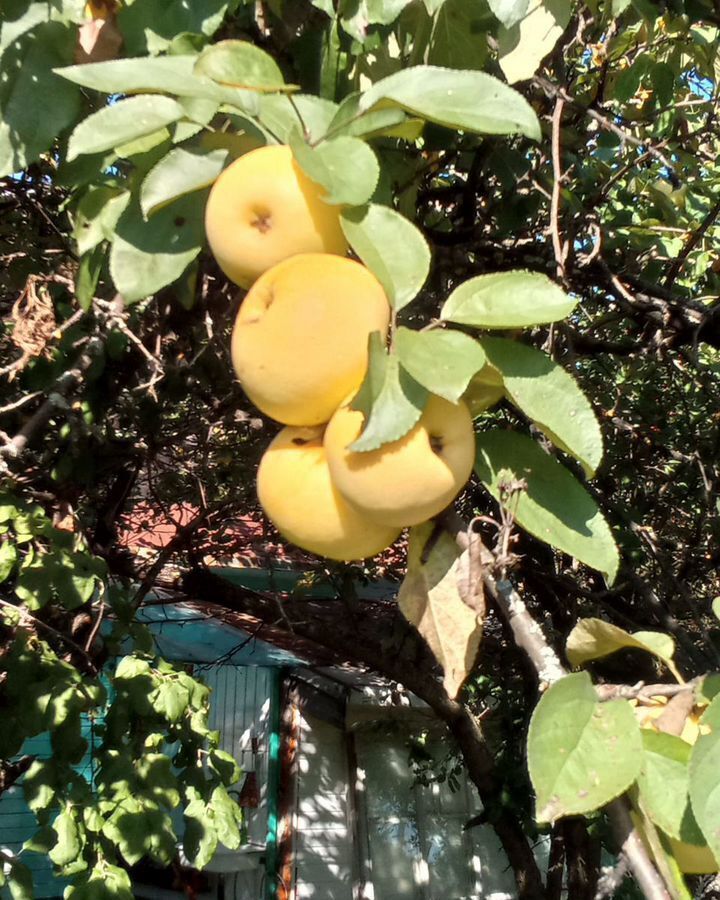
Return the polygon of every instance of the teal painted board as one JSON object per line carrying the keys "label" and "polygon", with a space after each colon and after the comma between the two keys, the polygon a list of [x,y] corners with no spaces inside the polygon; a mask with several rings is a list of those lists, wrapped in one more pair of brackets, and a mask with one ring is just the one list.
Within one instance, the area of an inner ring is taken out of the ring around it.
{"label": "teal painted board", "polygon": [[[0,798],[0,846],[10,849],[14,854],[21,851],[23,842],[32,837],[37,829],[37,823],[34,815],[25,802],[21,785],[16,784],[4,792]],[[67,882],[54,877],[52,863],[45,857],[38,854],[24,852],[20,859],[31,869],[35,889],[34,895],[37,900],[61,897]],[[49,734],[43,734],[26,741],[22,750],[22,755],[32,755],[42,759],[52,756],[52,749]],[[6,885],[0,892],[1,900],[10,900],[11,894]]]}
{"label": "teal painted board", "polygon": [[[36,818],[25,802],[21,784],[17,784],[4,792],[0,798],[0,846],[8,848],[14,853],[21,852],[23,842],[32,837],[37,829]],[[68,882],[54,876],[52,862],[46,857],[35,853],[23,852],[21,859],[30,869],[33,875],[35,900],[49,900],[62,897],[63,891]],[[95,723],[85,716],[82,725],[82,736],[88,743],[88,749],[80,763],[75,768],[87,781],[92,781],[92,751],[95,729],[101,720],[97,719]],[[30,755],[42,759],[49,759],[53,753],[50,734],[45,733],[26,740],[20,755]],[[0,900],[10,900],[11,895],[7,886],[0,890]]]}

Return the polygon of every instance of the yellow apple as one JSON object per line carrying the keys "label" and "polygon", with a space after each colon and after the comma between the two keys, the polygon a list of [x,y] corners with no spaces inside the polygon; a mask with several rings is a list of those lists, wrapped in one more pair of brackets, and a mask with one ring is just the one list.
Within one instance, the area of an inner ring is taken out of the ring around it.
{"label": "yellow apple", "polygon": [[295,161],[289,146],[271,145],[252,150],[239,158],[224,170],[213,185],[207,203],[205,215],[206,236],[212,252],[224,273],[239,286],[247,288],[264,272],[281,261],[296,254],[313,252],[346,255],[348,245],[340,224],[340,208],[322,202],[322,188],[308,178]]}
{"label": "yellow apple", "polygon": [[323,428],[286,427],[278,434],[262,457],[257,476],[258,498],[267,516],[286,539],[307,551],[335,560],[353,560],[372,556],[389,546],[398,536],[400,528],[381,525],[362,515],[346,503],[331,481],[323,441]]}
{"label": "yellow apple", "polygon": [[419,421],[405,437],[369,452],[353,452],[348,448],[363,430],[363,414],[346,406],[340,407],[329,423],[324,438],[331,478],[343,496],[359,511],[382,524],[405,527],[421,523],[443,510],[460,491],[471,473],[475,455],[475,442],[471,415],[465,403],[454,404],[432,394]]}
{"label": "yellow apple", "polygon": [[367,268],[350,259],[324,254],[301,254],[288,259],[269,270],[255,283],[240,307],[233,330],[231,352],[235,371],[248,396],[262,412],[280,422],[291,425],[314,425],[327,422],[342,401],[360,386],[367,366],[368,334],[378,330],[384,338],[389,324],[390,308],[382,286]]}

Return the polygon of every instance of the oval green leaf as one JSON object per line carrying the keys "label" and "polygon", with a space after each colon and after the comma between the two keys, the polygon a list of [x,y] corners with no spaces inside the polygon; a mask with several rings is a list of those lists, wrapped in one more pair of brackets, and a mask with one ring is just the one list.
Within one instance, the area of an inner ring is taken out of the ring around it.
{"label": "oval green leaf", "polygon": [[720,860],[720,696],[717,696],[708,707],[701,720],[701,733],[693,748],[690,761],[690,775],[689,792],[692,809],[696,821],[716,860]]}
{"label": "oval green leaf", "polygon": [[178,200],[159,210],[149,222],[145,220],[138,204],[132,203],[119,218],[110,253],[110,271],[114,284],[126,303],[133,303],[150,295],[175,281],[199,253],[204,240],[203,212],[205,196],[194,193]]}
{"label": "oval green leaf", "polygon": [[326,99],[312,95],[300,94],[294,95],[291,102],[290,98],[283,94],[259,95],[259,112],[258,117],[260,125],[271,135],[272,139],[284,143],[288,143],[292,132],[299,126],[310,141],[317,141],[324,136],[338,108],[336,104]]}
{"label": "oval green leaf", "polygon": [[324,188],[326,193],[323,199],[327,204],[358,206],[367,202],[375,191],[380,173],[378,161],[372,149],[363,141],[356,138],[343,136],[321,143],[315,148],[310,147],[300,133],[298,128],[290,134],[289,144],[296,160],[309,178]]}
{"label": "oval green leaf", "polygon": [[361,110],[369,110],[377,104],[396,105],[427,120],[458,130],[483,134],[522,134],[539,141],[541,134],[539,121],[532,107],[519,93],[492,76],[482,72],[457,70],[435,66],[413,66],[382,79],[365,92],[360,102]]}
{"label": "oval green leaf", "polygon": [[692,747],[680,737],[642,727],[643,755],[642,768],[637,781],[643,807],[652,821],[667,834],[676,839],[700,845],[703,841],[691,810],[688,793],[689,785],[689,763]]}
{"label": "oval green leaf", "polygon": [[251,92],[222,86],[209,79],[193,73],[198,57],[194,55],[174,56],[132,58],[64,67],[53,70],[57,74],[78,85],[109,94],[128,94],[156,92],[172,94],[182,97],[193,97],[227,103],[253,115],[257,110],[257,96]]}
{"label": "oval green leaf", "polygon": [[488,337],[480,341],[489,361],[502,375],[505,392],[511,401],[542,430],[560,448],[579,460],[588,475],[592,475],[601,461],[603,453],[603,441],[600,427],[590,404],[572,376],[543,352],[515,341]]}
{"label": "oval green leaf", "polygon": [[409,117],[402,109],[393,107],[380,108],[362,113],[360,109],[361,94],[354,93],[347,96],[340,105],[328,127],[328,132],[333,135],[340,134],[368,139],[381,136],[396,137],[412,141],[417,139],[422,132],[425,122],[421,119]]}
{"label": "oval green leaf", "polygon": [[174,100],[163,96],[142,95],[122,100],[104,108],[84,119],[74,130],[70,138],[68,148],[68,159],[71,160],[82,154],[91,154],[114,148],[150,134],[183,117],[184,113],[182,106]]}
{"label": "oval green leaf", "polygon": [[410,431],[419,419],[427,399],[427,391],[404,370],[395,354],[387,354],[378,331],[370,335],[368,349],[369,363],[365,379],[351,405],[365,415],[364,430],[349,448],[356,452],[365,452],[374,450],[385,444],[398,440]]}
{"label": "oval green leaf", "polygon": [[401,364],[415,380],[428,390],[454,403],[458,401],[466,390],[472,378],[485,364],[486,358],[481,346],[475,339],[458,331],[440,330],[422,332],[400,327],[395,334],[395,347]]}
{"label": "oval green leaf", "polygon": [[294,90],[286,85],[281,71],[274,59],[268,54],[248,41],[230,39],[215,43],[203,50],[194,66],[194,74],[205,76],[224,85],[264,91]]}
{"label": "oval green leaf", "polygon": [[447,321],[488,329],[516,328],[549,323],[564,319],[571,313],[577,303],[544,274],[519,270],[477,276],[461,284],[450,294],[441,311],[441,318]]}
{"label": "oval green leaf", "polygon": [[[20,171],[50,148],[57,135],[74,121],[80,108],[80,95],[76,88],[58,79],[51,68],[72,57],[76,29],[64,26],[58,22],[46,22],[38,26],[29,40],[23,40],[20,46],[28,45],[21,60],[11,65],[7,61],[2,73],[2,112],[0,116],[0,178]],[[5,20],[2,26],[3,37],[18,23]],[[40,12],[43,19],[48,14]],[[18,52],[23,52],[17,44]]]}
{"label": "oval green leaf", "polygon": [[579,667],[590,661],[604,657],[622,649],[630,648],[639,649],[650,653],[662,660],[675,675],[676,669],[673,660],[675,649],[675,642],[671,636],[660,632],[639,631],[632,634],[613,624],[596,618],[585,618],[578,621],[567,638],[566,647],[566,655],[572,667]]}
{"label": "oval green leaf", "polygon": [[381,283],[393,308],[398,311],[408,304],[417,294],[424,284],[430,269],[430,250],[421,232],[409,221],[399,213],[387,207],[376,204],[370,204],[363,207],[345,210],[341,216],[342,228],[352,248]]}
{"label": "oval green leaf", "polygon": [[618,551],[608,524],[594,500],[568,470],[546,453],[529,437],[509,431],[493,430],[477,435],[476,473],[498,502],[501,495],[501,484],[515,478],[525,480],[528,489],[514,493],[511,511],[520,526],[536,537],[561,550],[603,573],[610,584],[614,580],[619,564]]}
{"label": "oval green leaf", "polygon": [[528,736],[528,763],[531,780],[536,793],[536,817],[539,822],[553,822],[562,816],[583,815],[598,809],[616,798],[632,785],[639,773],[642,759],[641,733],[632,709],[626,699],[600,703],[588,673],[579,673],[566,676],[553,684],[540,700],[532,716]]}
{"label": "oval green leaf", "polygon": [[143,181],[140,192],[140,204],[143,215],[147,218],[163,206],[177,198],[209,186],[214,182],[222,170],[228,155],[228,150],[220,149],[207,152],[197,149],[174,148],[152,168]]}

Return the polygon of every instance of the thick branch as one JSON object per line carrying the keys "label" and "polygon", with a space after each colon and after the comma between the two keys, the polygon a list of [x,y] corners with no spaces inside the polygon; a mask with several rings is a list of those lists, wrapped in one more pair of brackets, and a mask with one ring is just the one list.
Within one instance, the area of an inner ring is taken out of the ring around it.
{"label": "thick branch", "polygon": [[[526,653],[537,673],[540,686],[548,686],[567,674],[557,655],[545,638],[540,626],[532,617],[526,606],[509,581],[496,580],[486,567],[482,574],[484,585],[503,617],[508,623],[518,644]],[[647,900],[671,900],[661,877],[655,868],[638,833],[632,826],[628,800],[620,798],[611,803],[607,808],[615,834],[628,860],[630,869]],[[464,550],[468,544],[467,531],[459,530],[456,535],[458,543]]]}

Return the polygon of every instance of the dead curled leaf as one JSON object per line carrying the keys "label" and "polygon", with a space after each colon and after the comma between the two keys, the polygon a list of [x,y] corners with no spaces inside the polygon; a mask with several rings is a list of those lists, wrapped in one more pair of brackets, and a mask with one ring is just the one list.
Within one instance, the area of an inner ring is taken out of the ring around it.
{"label": "dead curled leaf", "polygon": [[[444,671],[444,687],[450,697],[455,698],[474,665],[481,640],[484,606],[481,587],[471,587],[469,577],[472,567],[467,550],[461,553],[452,537],[444,531],[435,537],[432,523],[426,523],[411,529],[408,554],[408,569],[398,595],[399,606],[406,619],[414,625],[428,644]],[[423,552],[432,535],[433,543],[429,552]]]}
{"label": "dead curled leaf", "polygon": [[94,18],[82,24],[78,31],[78,40],[75,51],[74,60],[76,64],[80,64],[109,61],[117,58],[123,41],[122,35],[117,27],[114,14],[106,18]]}

